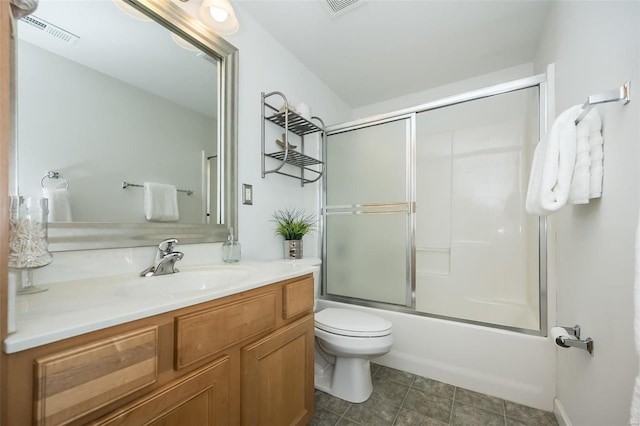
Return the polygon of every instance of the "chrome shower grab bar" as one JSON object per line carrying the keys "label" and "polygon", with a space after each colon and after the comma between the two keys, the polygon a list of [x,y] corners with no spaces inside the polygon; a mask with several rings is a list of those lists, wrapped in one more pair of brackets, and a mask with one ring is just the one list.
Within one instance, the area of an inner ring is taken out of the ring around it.
{"label": "chrome shower grab bar", "polygon": [[41,182],[41,188],[45,188],[44,182],[46,178],[53,179],[61,179],[63,180],[65,184],[65,188],[68,189],[69,187],[69,183],[67,179],[58,172],[54,171],[49,171],[46,175],[42,177]]}
{"label": "chrome shower grab bar", "polygon": [[[130,183],[125,181],[123,181],[122,184],[122,188],[124,189],[128,187],[144,187],[144,185]],[[177,192],[181,192],[185,193],[189,196],[193,194],[193,192],[192,190],[184,189],[177,189]]]}
{"label": "chrome shower grab bar", "polygon": [[598,94],[589,96],[588,99],[582,107],[582,113],[576,118],[575,122],[576,126],[589,112],[595,105],[603,103],[614,102],[621,102],[625,105],[630,102],[630,81],[626,81],[621,87]]}

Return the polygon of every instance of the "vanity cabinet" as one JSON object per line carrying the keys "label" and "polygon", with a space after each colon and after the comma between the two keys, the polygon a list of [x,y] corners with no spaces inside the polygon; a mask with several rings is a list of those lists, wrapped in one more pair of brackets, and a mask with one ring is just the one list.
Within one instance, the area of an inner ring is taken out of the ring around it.
{"label": "vanity cabinet", "polygon": [[305,424],[313,417],[314,389],[307,384],[314,381],[314,322],[312,314],[242,349],[242,425],[263,426]]}
{"label": "vanity cabinet", "polygon": [[143,425],[305,425],[313,418],[314,323],[313,318],[313,276],[309,274],[237,294],[7,355],[8,376],[11,389],[3,419],[9,425]]}
{"label": "vanity cabinet", "polygon": [[230,424],[231,416],[229,402],[230,361],[228,356],[211,365],[196,371],[138,400],[91,424],[97,426],[143,425],[172,426],[196,425],[211,426],[224,426]]}

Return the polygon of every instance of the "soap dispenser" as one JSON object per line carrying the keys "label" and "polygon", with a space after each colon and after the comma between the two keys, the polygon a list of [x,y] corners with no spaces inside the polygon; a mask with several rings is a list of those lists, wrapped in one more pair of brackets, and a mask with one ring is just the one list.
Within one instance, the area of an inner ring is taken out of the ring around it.
{"label": "soap dispenser", "polygon": [[240,243],[236,240],[234,240],[233,232],[233,228],[229,228],[229,233],[228,240],[223,243],[222,250],[222,258],[224,262],[229,263],[235,263],[240,261],[241,255],[241,247]]}

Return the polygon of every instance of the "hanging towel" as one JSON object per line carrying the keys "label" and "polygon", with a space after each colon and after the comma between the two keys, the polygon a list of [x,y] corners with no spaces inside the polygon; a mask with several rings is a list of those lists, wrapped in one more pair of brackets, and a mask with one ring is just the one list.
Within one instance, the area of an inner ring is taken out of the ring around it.
{"label": "hanging towel", "polygon": [[[640,362],[640,222],[636,230],[635,253],[635,274],[634,297],[634,326],[635,348],[638,359]],[[632,394],[629,425],[640,425],[640,374],[636,378]]]}
{"label": "hanging towel", "polygon": [[176,187],[172,185],[148,182],[144,182],[144,206],[145,216],[148,221],[169,222],[177,221],[179,218],[177,195],[177,191]]}
{"label": "hanging towel", "polygon": [[48,222],[71,222],[72,220],[70,200],[69,192],[67,188],[43,188],[43,197],[48,199]]}
{"label": "hanging towel", "polygon": [[[602,176],[601,172],[602,168],[602,158],[601,154],[602,149],[601,124],[601,120],[597,109],[593,109],[578,123],[576,132],[577,134],[576,161],[568,201],[572,204],[588,204],[590,198],[595,198],[591,195],[592,179],[592,168],[594,172],[600,171],[599,177],[600,187],[601,187]],[[594,162],[594,157],[599,157],[601,160]],[[600,140],[599,149],[596,138]],[[598,181],[597,175],[593,181]],[[597,154],[598,148],[600,154]]]}
{"label": "hanging towel", "polygon": [[592,132],[589,138],[591,163],[590,170],[590,193],[589,197],[592,199],[601,197],[602,193],[603,177],[603,158],[604,154],[603,149],[603,138],[600,127],[597,131]]}
{"label": "hanging towel", "polygon": [[17,20],[24,17],[29,15],[37,9],[39,0],[10,0],[10,14],[11,34],[14,39],[17,39]]}
{"label": "hanging towel", "polygon": [[575,121],[581,110],[581,105],[575,105],[559,115],[553,124],[546,140],[539,142],[535,150],[526,199],[526,209],[529,213],[539,215],[547,215],[555,212],[565,205],[568,199],[576,158],[576,128]]}
{"label": "hanging towel", "polygon": [[10,0],[12,14],[15,19],[19,19],[30,14],[34,12],[38,6],[38,0]]}

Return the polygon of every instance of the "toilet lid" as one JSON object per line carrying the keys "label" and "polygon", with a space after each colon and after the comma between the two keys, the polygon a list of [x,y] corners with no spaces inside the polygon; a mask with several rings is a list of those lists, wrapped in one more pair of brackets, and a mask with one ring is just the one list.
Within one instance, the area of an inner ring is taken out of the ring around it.
{"label": "toilet lid", "polygon": [[378,316],[354,310],[344,309],[327,308],[315,314],[315,326],[320,329],[332,333],[346,336],[361,337],[376,337],[390,335],[392,324],[388,321]]}

